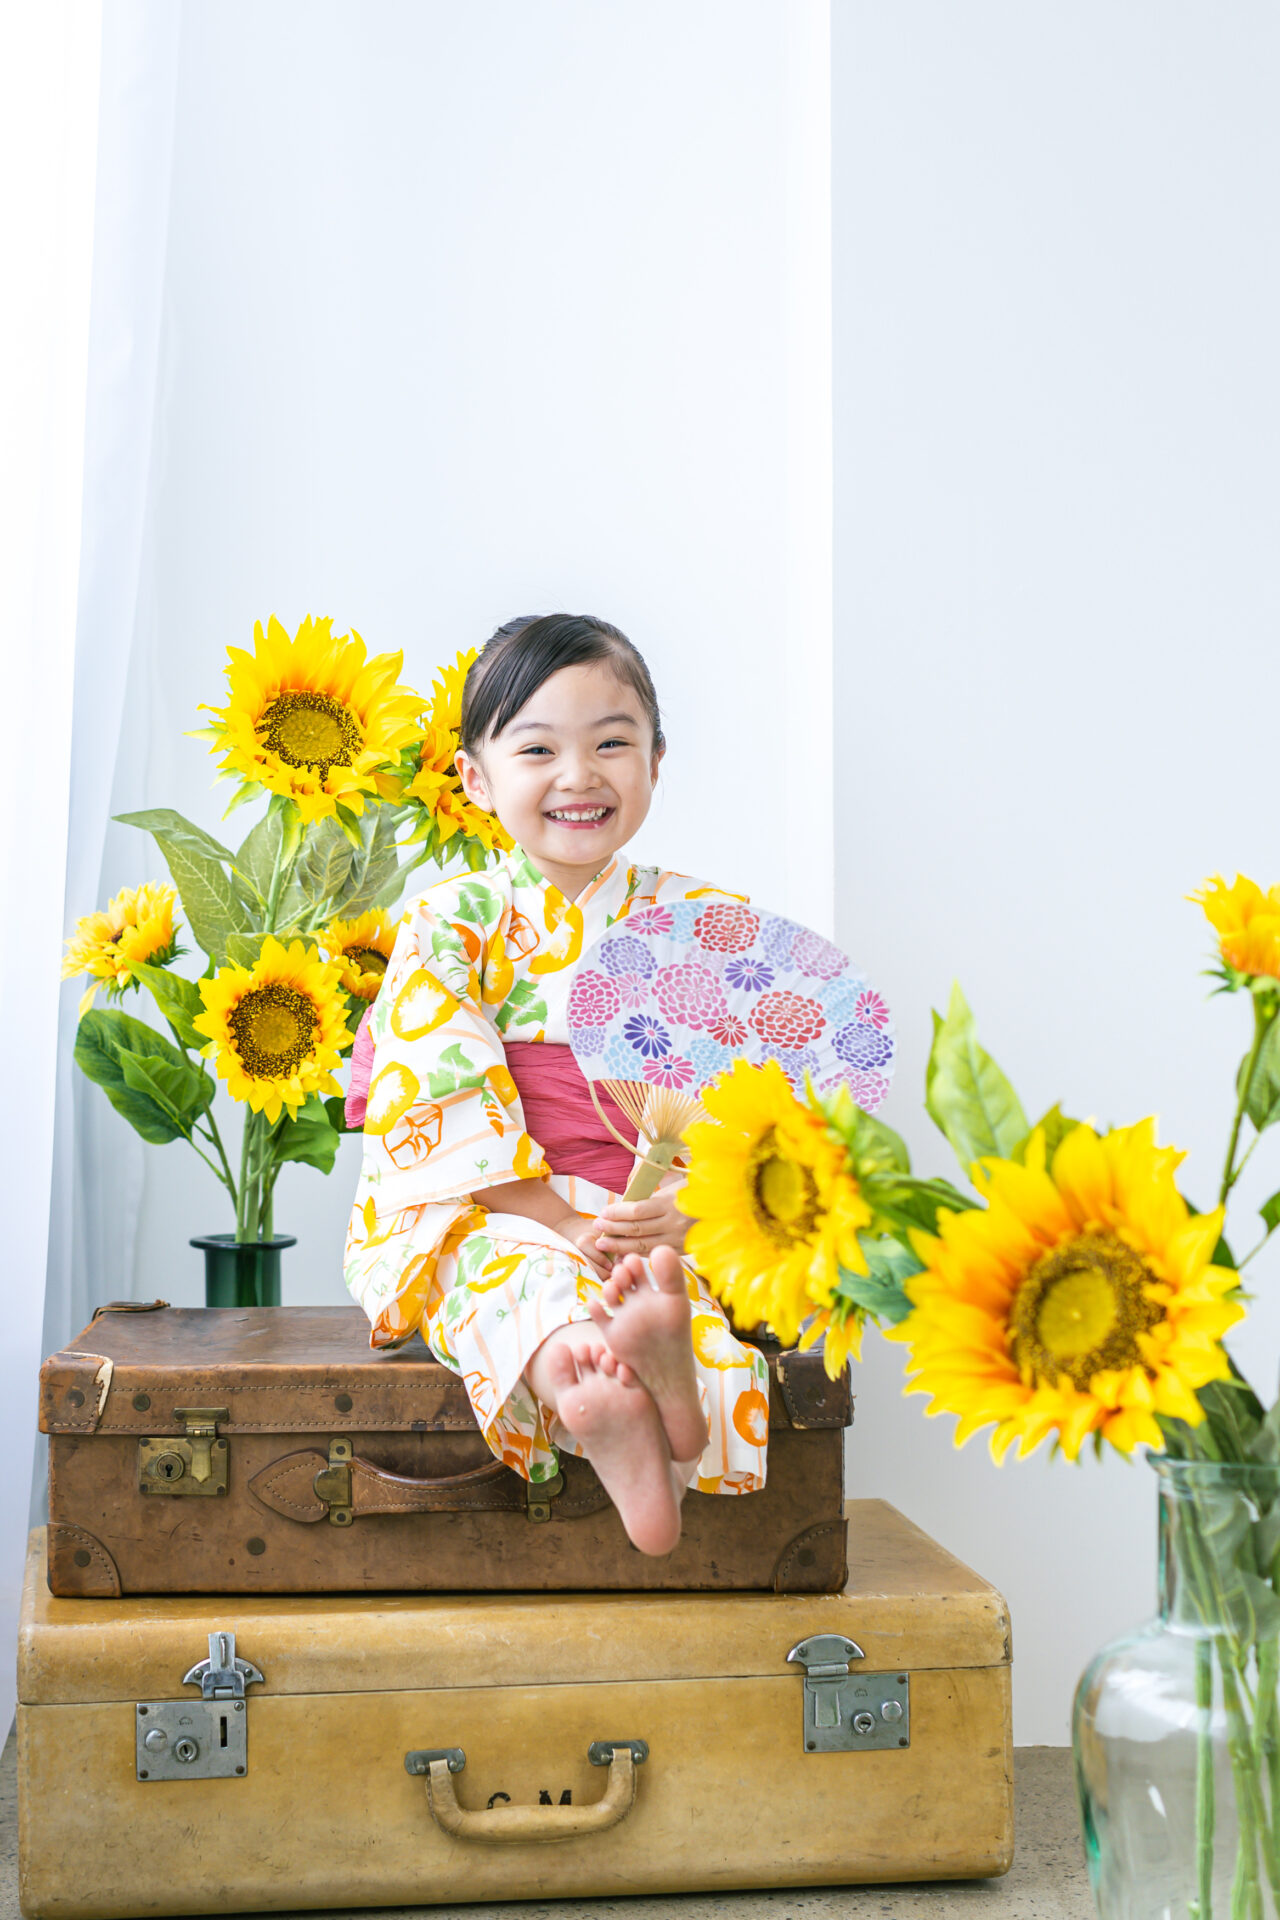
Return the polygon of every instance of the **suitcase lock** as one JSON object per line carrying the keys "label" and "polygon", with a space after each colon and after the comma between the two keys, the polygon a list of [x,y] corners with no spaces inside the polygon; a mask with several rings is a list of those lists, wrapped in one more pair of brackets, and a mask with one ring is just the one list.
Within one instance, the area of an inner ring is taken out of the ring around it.
{"label": "suitcase lock", "polygon": [[345,1527],[353,1524],[352,1479],[353,1444],[350,1439],[335,1437],[330,1439],[328,1450],[328,1465],[315,1475],[313,1484],[316,1497],[328,1506],[328,1522],[334,1526]]}
{"label": "suitcase lock", "polygon": [[193,1666],[184,1677],[183,1685],[200,1685],[201,1700],[146,1701],[136,1705],[136,1778],[142,1782],[238,1777],[248,1773],[246,1686],[264,1681],[263,1673],[252,1663],[236,1656],[234,1632],[222,1630],[208,1635],[209,1657]]}
{"label": "suitcase lock", "polygon": [[229,1442],[217,1436],[217,1424],[229,1421],[227,1408],[174,1408],[174,1417],[184,1427],[184,1438],[143,1438],[139,1443],[139,1484],[141,1492],[171,1497],[209,1497],[227,1493]]}
{"label": "suitcase lock", "polygon": [[800,1642],[788,1653],[787,1660],[804,1666],[803,1742],[806,1753],[907,1748],[910,1744],[910,1695],[908,1674],[850,1672],[849,1661],[865,1659],[862,1649],[850,1639],[837,1634],[819,1634]]}

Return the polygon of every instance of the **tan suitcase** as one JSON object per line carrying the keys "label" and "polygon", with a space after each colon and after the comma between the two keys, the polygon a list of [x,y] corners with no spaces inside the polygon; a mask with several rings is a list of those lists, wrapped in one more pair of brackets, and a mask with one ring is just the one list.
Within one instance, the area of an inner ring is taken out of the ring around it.
{"label": "tan suitcase", "polygon": [[435,1361],[420,1339],[391,1351],[371,1352],[367,1320],[359,1308],[173,1309],[160,1303],[104,1309],[69,1348],[48,1358],[41,1373],[40,1426],[50,1437],[50,1584],[59,1595],[102,1598],[145,1593],[289,1593],[370,1590],[838,1590],[846,1577],[842,1438],[852,1416],[848,1375],[828,1381],[818,1352],[771,1351],[768,1482],[761,1492],[739,1497],[690,1493],[678,1549],[659,1559],[636,1552],[589,1464],[567,1457],[556,1482],[533,1486],[495,1460],[479,1431],[459,1375]]}
{"label": "tan suitcase", "polygon": [[850,1504],[851,1579],[840,1595],[632,1595],[62,1600],[47,1593],[41,1535],[33,1536],[21,1628],[18,1720],[21,1908],[33,1920],[354,1907],[988,1876],[1005,1872],[1012,1856],[1009,1627],[1001,1596],[881,1501]]}

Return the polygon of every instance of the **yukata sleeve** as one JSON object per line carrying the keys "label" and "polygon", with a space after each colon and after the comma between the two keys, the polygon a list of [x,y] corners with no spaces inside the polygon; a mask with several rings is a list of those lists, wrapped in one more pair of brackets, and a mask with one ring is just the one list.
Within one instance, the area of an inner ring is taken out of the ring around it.
{"label": "yukata sleeve", "polygon": [[369,1025],[374,1051],[365,1120],[364,1189],[379,1216],[424,1204],[465,1203],[473,1190],[517,1178],[550,1178],[542,1151],[526,1131],[519,1098],[497,1033],[484,1011],[480,981],[463,933],[440,912],[423,901],[410,911],[402,927]]}

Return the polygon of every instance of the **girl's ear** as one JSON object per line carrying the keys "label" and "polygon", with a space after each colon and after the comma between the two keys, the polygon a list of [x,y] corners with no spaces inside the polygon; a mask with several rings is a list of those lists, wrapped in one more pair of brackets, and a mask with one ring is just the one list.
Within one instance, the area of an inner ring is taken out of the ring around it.
{"label": "girl's ear", "polygon": [[651,761],[651,784],[656,786],[659,775],[661,762],[665,755],[666,749],[665,745],[654,751]]}
{"label": "girl's ear", "polygon": [[478,764],[461,748],[455,756],[455,762],[466,797],[485,811],[493,811],[484,779]]}

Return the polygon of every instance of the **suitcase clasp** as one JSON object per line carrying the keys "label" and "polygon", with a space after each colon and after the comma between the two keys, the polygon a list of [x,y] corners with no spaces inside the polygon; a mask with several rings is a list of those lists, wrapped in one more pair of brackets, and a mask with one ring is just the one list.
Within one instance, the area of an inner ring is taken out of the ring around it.
{"label": "suitcase clasp", "polygon": [[902,1748],[910,1745],[909,1674],[850,1673],[848,1662],[865,1658],[862,1648],[842,1635],[819,1634],[799,1643],[788,1653],[787,1660],[804,1666],[803,1742],[806,1753]]}
{"label": "suitcase clasp", "polygon": [[184,1438],[143,1438],[139,1443],[139,1488],[144,1492],[173,1497],[209,1497],[227,1493],[229,1444],[217,1435],[217,1424],[230,1418],[226,1408],[174,1408],[174,1418],[184,1427]]}
{"label": "suitcase clasp", "polygon": [[328,1465],[315,1475],[313,1485],[316,1497],[328,1506],[328,1520],[331,1525],[343,1527],[353,1525],[352,1480],[353,1444],[350,1439],[337,1437],[329,1439]]}

